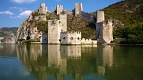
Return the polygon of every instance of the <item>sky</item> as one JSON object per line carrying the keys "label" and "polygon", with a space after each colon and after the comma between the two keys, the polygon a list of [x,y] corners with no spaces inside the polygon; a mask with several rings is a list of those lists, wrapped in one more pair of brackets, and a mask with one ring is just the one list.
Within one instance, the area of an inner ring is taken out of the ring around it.
{"label": "sky", "polygon": [[5,27],[19,27],[22,23],[23,22],[28,18],[32,11],[34,11],[38,9],[40,5],[40,3],[45,3],[48,9],[48,11],[53,12],[55,10],[55,6],[58,5],[63,5],[64,10],[73,10],[74,8],[74,4],[78,2],[81,2],[83,7],[83,11],[86,12],[93,12],[106,7],[117,2],[122,1],[120,0],[0,0],[0,28]]}

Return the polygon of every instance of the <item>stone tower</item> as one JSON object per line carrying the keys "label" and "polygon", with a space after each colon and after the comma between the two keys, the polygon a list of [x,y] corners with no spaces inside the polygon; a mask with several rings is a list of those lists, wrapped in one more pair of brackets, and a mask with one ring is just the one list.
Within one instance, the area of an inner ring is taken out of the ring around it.
{"label": "stone tower", "polygon": [[97,11],[96,15],[97,19],[96,22],[99,23],[104,21],[105,20],[104,15],[104,11]]}
{"label": "stone tower", "polygon": [[96,14],[97,19],[96,26],[96,38],[98,43],[111,43],[109,42],[113,41],[113,31],[112,20],[110,19],[107,21],[104,20],[104,11],[97,11],[97,16]]}
{"label": "stone tower", "polygon": [[100,34],[100,28],[102,24],[101,23],[105,20],[104,17],[104,11],[97,11],[96,16],[96,39],[98,39]]}
{"label": "stone tower", "polygon": [[111,43],[109,42],[113,41],[113,31],[112,20],[109,19],[107,22],[105,21],[101,23],[100,31],[99,34],[100,32],[99,37],[97,40],[99,43]]}
{"label": "stone tower", "polygon": [[63,10],[63,5],[57,5],[56,7],[56,11],[57,15],[61,13]]}
{"label": "stone tower", "polygon": [[61,14],[59,15],[60,23],[62,31],[65,31],[63,32],[67,31],[67,14]]}
{"label": "stone tower", "polygon": [[59,20],[48,20],[48,44],[60,44],[60,35],[61,31],[60,22]]}
{"label": "stone tower", "polygon": [[81,14],[80,13],[82,10],[83,12],[82,3],[75,3],[75,15]]}
{"label": "stone tower", "polygon": [[48,13],[46,12],[48,11],[46,6],[45,3],[41,3],[39,9],[38,8],[39,13],[44,14]]}

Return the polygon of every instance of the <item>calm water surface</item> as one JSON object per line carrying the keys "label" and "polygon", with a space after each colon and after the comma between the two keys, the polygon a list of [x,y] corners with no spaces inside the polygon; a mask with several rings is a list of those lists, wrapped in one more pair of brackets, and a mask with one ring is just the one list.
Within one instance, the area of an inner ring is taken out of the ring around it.
{"label": "calm water surface", "polygon": [[143,46],[91,46],[83,46],[75,45],[71,46],[63,45],[62,46],[58,45],[30,44],[29,45],[23,44],[0,44],[0,80],[143,80]]}

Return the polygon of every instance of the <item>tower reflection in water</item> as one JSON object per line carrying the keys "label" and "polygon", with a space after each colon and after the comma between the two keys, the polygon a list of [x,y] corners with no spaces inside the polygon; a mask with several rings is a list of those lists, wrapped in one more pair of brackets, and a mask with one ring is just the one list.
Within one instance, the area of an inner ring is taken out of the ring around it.
{"label": "tower reflection in water", "polygon": [[98,77],[103,77],[105,73],[105,67],[112,68],[113,64],[113,46],[105,45],[107,46],[101,46],[97,47],[97,51],[96,60],[97,69]]}
{"label": "tower reflection in water", "polygon": [[[74,45],[70,46],[64,45],[46,45],[38,44],[24,45],[19,44],[18,46],[17,44],[17,55],[20,60],[24,66],[26,66],[28,70],[30,75],[31,75],[39,80],[44,80],[48,79],[53,80],[70,80],[68,79],[75,80],[82,80],[97,79],[101,76],[104,80],[105,69],[106,65],[110,67],[112,67],[113,63],[113,49],[111,46],[97,47],[84,47],[80,45]],[[99,77],[96,76],[98,75]]]}

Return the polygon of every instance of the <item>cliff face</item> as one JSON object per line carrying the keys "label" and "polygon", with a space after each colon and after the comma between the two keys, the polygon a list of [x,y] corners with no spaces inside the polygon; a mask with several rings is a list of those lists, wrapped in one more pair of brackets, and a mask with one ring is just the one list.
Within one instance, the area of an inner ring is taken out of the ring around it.
{"label": "cliff face", "polygon": [[[48,20],[59,19],[59,15],[56,14],[56,10],[55,12],[48,12],[47,8],[46,8],[45,4],[41,4],[39,9],[35,11],[30,14],[29,18],[28,18],[22,23],[17,31],[17,38],[20,39],[24,40],[33,39],[39,41],[41,36],[43,33],[47,34],[48,30]],[[67,12],[63,10],[62,14],[68,14],[67,19],[67,30],[70,31],[81,31],[82,35],[82,37],[87,38],[95,38],[95,30],[94,17],[93,15],[89,13],[87,14],[88,13],[83,13],[83,11],[81,15],[77,15],[75,16],[71,14],[65,13]]]}

